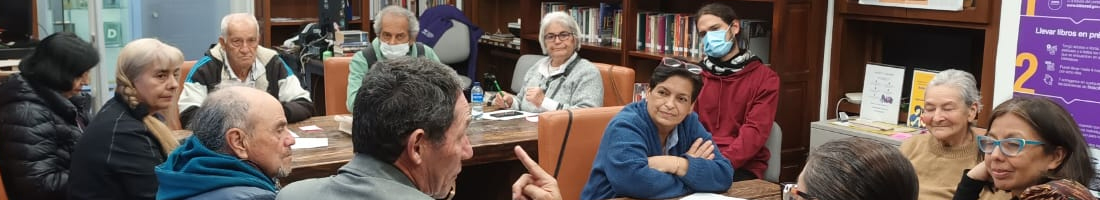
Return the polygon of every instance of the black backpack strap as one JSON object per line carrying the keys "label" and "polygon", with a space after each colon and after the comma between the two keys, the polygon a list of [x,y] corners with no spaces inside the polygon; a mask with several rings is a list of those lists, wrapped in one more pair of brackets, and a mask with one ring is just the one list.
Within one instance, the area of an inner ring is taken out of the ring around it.
{"label": "black backpack strap", "polygon": [[369,66],[374,65],[378,60],[376,53],[375,55],[375,50],[373,49],[373,45],[367,45],[367,47],[362,50],[362,54],[366,60],[368,65],[368,69],[366,70],[369,70]]}

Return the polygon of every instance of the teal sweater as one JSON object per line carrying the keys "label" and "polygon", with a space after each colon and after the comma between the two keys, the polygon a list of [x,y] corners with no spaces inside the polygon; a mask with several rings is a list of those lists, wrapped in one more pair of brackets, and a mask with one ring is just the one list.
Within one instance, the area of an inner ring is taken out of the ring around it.
{"label": "teal sweater", "polygon": [[[733,181],[733,169],[730,163],[720,152],[718,148],[714,148],[714,160],[684,156],[696,138],[711,140],[710,134],[705,130],[694,112],[685,118],[675,129],[677,139],[667,155],[663,150],[655,125],[647,111],[646,101],[627,104],[609,123],[604,134],[588,181],[583,190],[581,199],[606,199],[618,197],[628,197],[646,199],[668,199],[698,192],[722,193],[728,190]],[[686,158],[689,164],[687,172],[683,177],[661,172],[648,167],[648,156],[673,155]]]}
{"label": "teal sweater", "polygon": [[192,136],[188,138],[185,142],[170,154],[164,163],[154,168],[160,184],[157,193],[157,199],[187,199],[191,197],[202,195],[208,197],[213,195],[205,193],[214,192],[231,193],[235,191],[219,190],[225,188],[241,186],[261,189],[271,192],[267,194],[249,197],[249,199],[255,199],[265,197],[273,199],[277,190],[273,180],[265,175],[257,168],[236,157],[213,151],[204,146],[198,139]]}

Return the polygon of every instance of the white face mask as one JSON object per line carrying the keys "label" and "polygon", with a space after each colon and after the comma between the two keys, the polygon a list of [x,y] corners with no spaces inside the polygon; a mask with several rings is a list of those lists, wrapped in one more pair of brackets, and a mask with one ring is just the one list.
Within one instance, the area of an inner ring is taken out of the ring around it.
{"label": "white face mask", "polygon": [[385,42],[380,42],[381,46],[380,48],[384,57],[389,58],[394,58],[402,56],[406,56],[410,49],[410,45],[406,43],[399,44],[395,45],[390,45]]}

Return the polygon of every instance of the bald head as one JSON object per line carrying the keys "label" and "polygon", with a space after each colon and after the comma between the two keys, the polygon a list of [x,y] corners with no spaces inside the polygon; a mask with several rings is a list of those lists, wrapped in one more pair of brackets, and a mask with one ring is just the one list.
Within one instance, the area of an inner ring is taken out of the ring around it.
{"label": "bald head", "polygon": [[277,100],[269,94],[263,91],[242,85],[232,85],[222,84],[216,90],[208,95],[201,107],[197,110],[190,124],[188,124],[188,129],[193,130],[193,135],[199,139],[208,149],[223,153],[230,153],[226,143],[225,134],[231,129],[235,128],[248,130],[254,126],[253,119],[257,118],[255,110],[276,109],[282,111],[281,106]]}

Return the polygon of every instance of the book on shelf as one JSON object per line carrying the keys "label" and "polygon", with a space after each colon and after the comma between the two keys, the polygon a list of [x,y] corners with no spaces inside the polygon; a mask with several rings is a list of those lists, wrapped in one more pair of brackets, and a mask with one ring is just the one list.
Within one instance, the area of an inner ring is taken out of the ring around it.
{"label": "book on shelf", "polygon": [[[696,21],[698,17],[685,13],[666,13],[646,11],[637,12],[636,50],[640,51],[659,54],[665,54],[690,58],[703,57],[701,50],[703,33],[697,31]],[[768,64],[770,48],[771,25],[769,21],[752,19],[742,19],[742,35],[739,41],[742,47],[750,50]]]}
{"label": "book on shelf", "polygon": [[541,7],[542,12],[540,16],[545,16],[547,13],[560,11],[566,13],[574,18],[578,25],[579,32],[575,34],[574,38],[584,43],[597,43],[602,46],[618,46],[621,42],[620,27],[618,25],[622,18],[622,10],[620,5],[609,3],[600,3],[598,7],[577,6],[559,2],[542,2]]}

